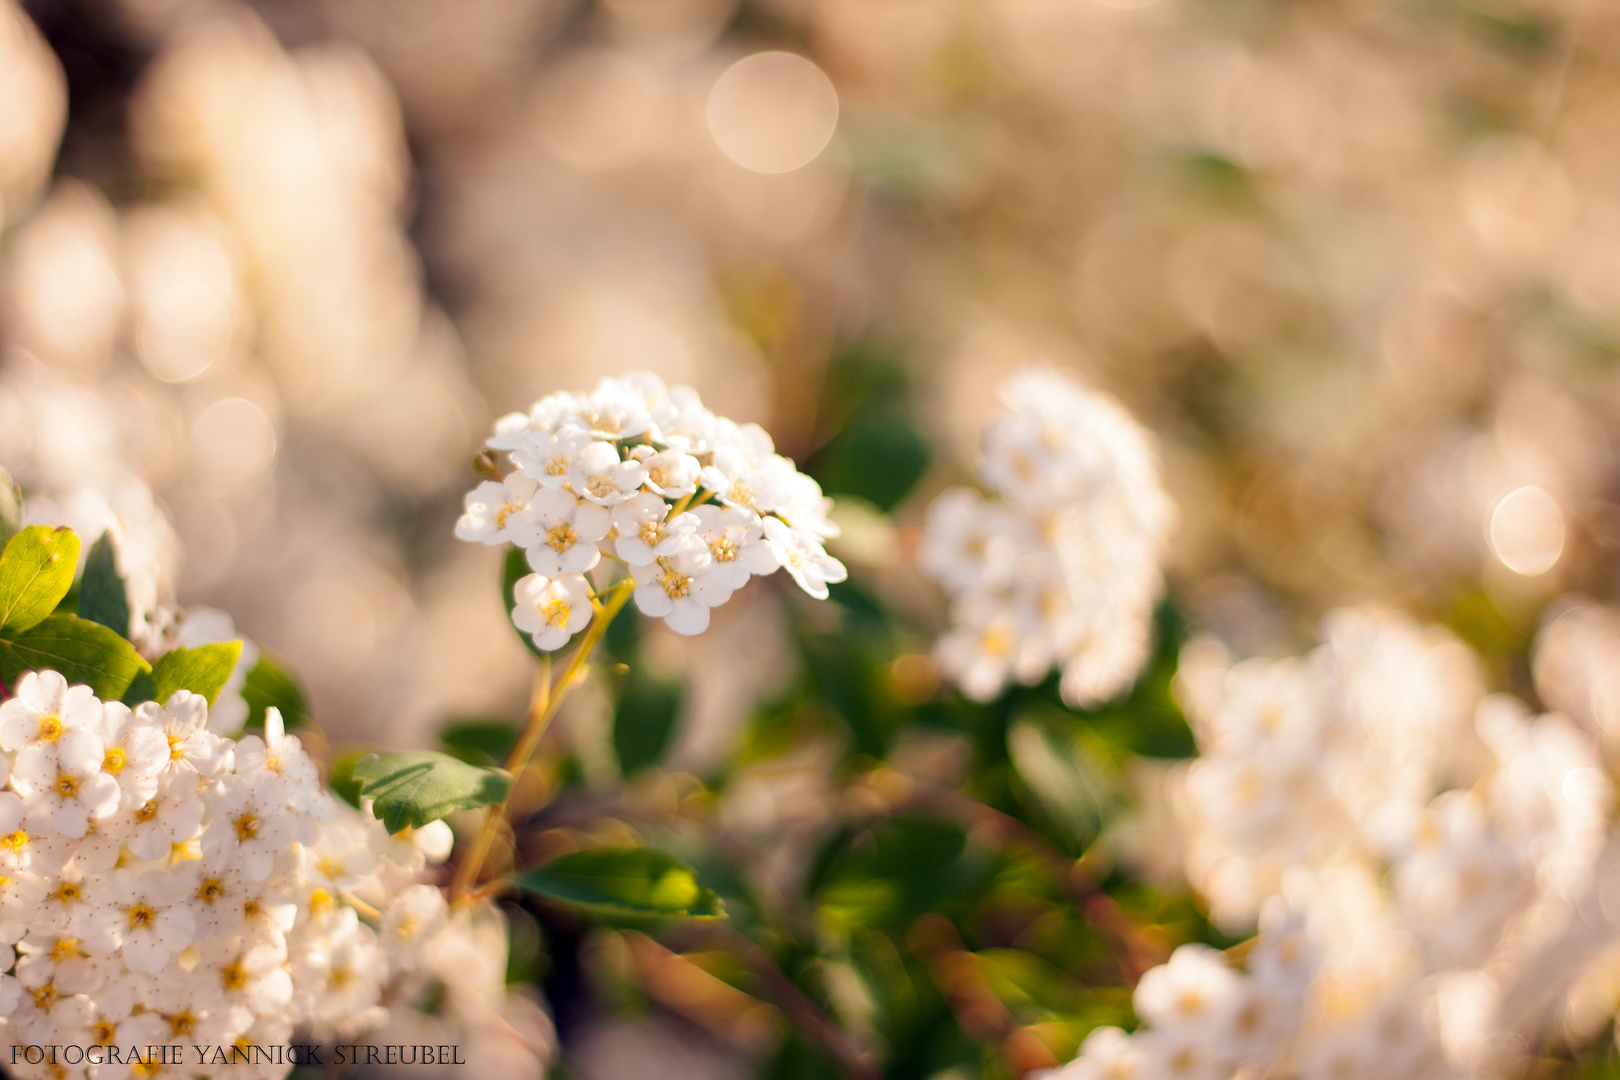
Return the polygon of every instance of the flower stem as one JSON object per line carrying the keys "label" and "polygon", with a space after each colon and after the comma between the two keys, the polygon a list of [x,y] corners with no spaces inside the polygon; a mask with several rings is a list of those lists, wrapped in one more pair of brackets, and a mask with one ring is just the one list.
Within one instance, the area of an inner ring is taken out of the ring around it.
{"label": "flower stem", "polygon": [[[607,600],[600,613],[589,626],[560,677],[553,682],[551,675],[551,656],[542,657],[524,731],[504,767],[513,775],[514,785],[533,756],[563,701],[571,690],[584,680],[590,655],[633,592],[634,581],[626,578],[603,593]],[[480,832],[458,865],[450,890],[452,902],[463,900],[483,868],[500,825],[507,818],[511,796],[510,791],[506,799],[489,809]]]}

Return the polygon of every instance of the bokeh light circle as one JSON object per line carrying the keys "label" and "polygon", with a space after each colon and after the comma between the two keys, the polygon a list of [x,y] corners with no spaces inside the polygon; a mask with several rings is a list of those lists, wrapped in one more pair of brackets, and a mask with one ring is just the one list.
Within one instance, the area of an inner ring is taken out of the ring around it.
{"label": "bokeh light circle", "polygon": [[797,170],[815,159],[828,144],[836,128],[839,111],[838,93],[827,75],[811,61],[792,53],[773,51],[751,55],[732,65],[716,82],[708,99],[707,122],[714,140],[724,154],[739,165],[759,173],[776,174]]}

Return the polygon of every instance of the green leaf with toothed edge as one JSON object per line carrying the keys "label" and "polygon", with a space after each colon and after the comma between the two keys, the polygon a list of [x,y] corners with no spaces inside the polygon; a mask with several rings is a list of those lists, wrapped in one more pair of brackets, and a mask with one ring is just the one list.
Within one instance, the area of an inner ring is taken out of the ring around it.
{"label": "green leaf with toothed edge", "polygon": [[211,707],[234,670],[242,651],[242,641],[235,641],[188,648],[176,648],[160,657],[144,679],[137,679],[124,699],[127,705],[147,700],[165,704],[175,692],[185,690],[202,695]]}
{"label": "green leaf with toothed edge", "polygon": [[78,616],[103,625],[126,637],[129,633],[131,614],[126,585],[116,566],[116,549],[110,532],[106,532],[93,544],[87,557],[79,588],[76,609]]}
{"label": "green leaf with toothed edge", "polygon": [[473,766],[439,752],[418,751],[372,755],[355,763],[352,774],[359,787],[359,796],[373,800],[373,812],[393,834],[407,827],[418,828],[455,811],[501,802],[511,789],[512,777],[506,770]]}
{"label": "green leaf with toothed edge", "polygon": [[725,917],[725,906],[718,896],[698,882],[695,870],[668,854],[647,848],[595,848],[570,853],[517,876],[514,883],[530,892],[579,907],[600,921],[618,925],[638,925],[680,918],[716,919]]}
{"label": "green leaf with toothed edge", "polygon": [[105,700],[118,700],[136,678],[150,670],[146,662],[122,636],[98,623],[68,615],[53,615],[26,630],[0,642],[0,679],[13,688],[18,678],[27,671],[55,670],[72,683],[89,685],[97,696]]}
{"label": "green leaf with toothed edge", "polygon": [[35,626],[48,617],[72,586],[80,549],[79,538],[69,529],[32,526],[20,531],[9,540],[0,559],[0,635],[11,638]]}

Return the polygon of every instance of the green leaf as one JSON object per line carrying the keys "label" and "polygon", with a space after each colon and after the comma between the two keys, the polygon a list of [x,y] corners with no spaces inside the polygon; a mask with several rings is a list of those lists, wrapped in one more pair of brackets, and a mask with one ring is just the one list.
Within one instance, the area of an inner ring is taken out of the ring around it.
{"label": "green leaf", "polygon": [[125,583],[118,571],[116,563],[116,551],[110,532],[105,532],[93,545],[88,555],[80,584],[76,610],[79,617],[101,624],[127,637],[130,628],[131,612]]}
{"label": "green leaf", "polygon": [[359,762],[373,756],[376,752],[368,748],[346,751],[333,759],[330,779],[328,785],[331,791],[355,808],[359,808],[361,783],[354,777],[354,771]]}
{"label": "green leaf", "polygon": [[1054,717],[1043,720],[1028,716],[1013,723],[1007,733],[1007,753],[1017,773],[1044,813],[1082,847],[1091,842],[1126,798],[1125,784],[1097,737],[1078,722]]}
{"label": "green leaf", "polygon": [[373,811],[392,834],[408,827],[421,827],[454,811],[501,802],[510,790],[513,777],[503,769],[476,767],[439,752],[416,751],[380,754],[365,758],[355,764],[352,777],[361,784],[360,795],[373,800]]}
{"label": "green leaf", "polygon": [[528,650],[537,657],[545,657],[550,655],[536,646],[531,635],[519,630],[511,620],[510,615],[516,604],[515,595],[515,585],[522,578],[534,572],[528,563],[523,549],[514,545],[507,551],[503,565],[503,604],[507,617],[507,621]]}
{"label": "green leaf", "polygon": [[612,740],[622,775],[629,777],[644,768],[660,764],[672,740],[685,696],[685,685],[681,680],[660,678],[646,673],[644,667],[632,666],[617,705],[613,721]]}
{"label": "green leaf", "polygon": [[714,892],[700,885],[694,870],[666,853],[644,848],[597,848],[570,853],[515,878],[517,885],[531,892],[577,906],[601,921],[635,926],[667,919],[725,917],[724,906]]}
{"label": "green leaf", "polygon": [[518,725],[502,719],[460,721],[448,725],[439,733],[440,742],[452,756],[473,765],[496,765],[506,760],[515,746],[520,734]]}
{"label": "green leaf", "polygon": [[0,468],[0,546],[5,544],[22,528],[22,495],[21,490],[7,471]]}
{"label": "green leaf", "polygon": [[18,532],[9,540],[0,559],[0,635],[12,637],[38,624],[48,616],[72,586],[80,549],[78,537],[69,529],[32,526]]}
{"label": "green leaf", "polygon": [[247,675],[241,694],[251,709],[243,730],[263,729],[266,710],[272,707],[279,709],[286,730],[309,724],[311,716],[305,696],[299,684],[281,665],[266,655],[261,655],[259,661]]}
{"label": "green leaf", "polygon": [[24,671],[49,669],[59,672],[70,682],[89,685],[103,700],[118,700],[128,689],[135,678],[149,670],[147,663],[122,636],[98,623],[68,615],[53,615],[8,640],[0,640],[0,677],[11,686]]}
{"label": "green leaf", "polygon": [[[241,655],[242,641],[234,641],[187,648],[176,648],[160,657],[152,667],[147,681],[138,680],[125,698],[126,705],[148,699],[164,704],[177,691],[186,690],[203,696],[211,707],[231,675]],[[137,696],[149,692],[147,697]]]}

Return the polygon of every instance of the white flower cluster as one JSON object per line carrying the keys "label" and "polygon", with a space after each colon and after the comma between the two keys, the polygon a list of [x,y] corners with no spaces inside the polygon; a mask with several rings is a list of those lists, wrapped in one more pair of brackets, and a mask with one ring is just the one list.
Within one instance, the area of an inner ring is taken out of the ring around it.
{"label": "white flower cluster", "polygon": [[[1596,741],[1559,713],[1533,717],[1515,698],[1482,696],[1473,655],[1448,634],[1385,610],[1336,611],[1324,623],[1324,644],[1304,659],[1231,661],[1219,644],[1195,641],[1184,652],[1178,690],[1193,721],[1202,756],[1188,766],[1173,799],[1187,842],[1186,871],[1227,930],[1238,931],[1260,914],[1261,934],[1249,957],[1250,980],[1259,978],[1256,960],[1283,933],[1302,937],[1313,968],[1294,993],[1300,1008],[1269,1013],[1259,1042],[1246,1021],[1203,1029],[1167,1022],[1148,987],[1186,978],[1211,1005],[1209,1015],[1241,1016],[1248,981],[1175,957],[1140,983],[1137,1009],[1150,1031],[1097,1039],[1064,1072],[1065,1078],[1191,1076],[1222,1080],[1243,1064],[1259,1073],[1314,1078],[1353,1076],[1433,1078],[1515,1074],[1515,1058],[1565,1015],[1575,992],[1620,933],[1602,901],[1620,882],[1609,840],[1613,793]],[[1183,1067],[1149,1063],[1167,1028],[1197,1032]]]}
{"label": "white flower cluster", "polygon": [[504,416],[486,445],[506,453],[515,471],[500,481],[485,481],[470,493],[455,532],[464,540],[521,546],[534,573],[517,582],[513,620],[541,649],[556,650],[592,618],[592,587],[585,577],[605,556],[626,564],[636,584],[633,599],[643,614],[664,618],[671,629],[690,636],[708,628],[710,613],[750,579],[785,567],[807,594],[825,599],[828,584],[845,580],[847,570],[822,547],[838,531],[828,518],[831,500],[787,458],[775,453],[771,437],[756,424],[739,424],[709,412],[690,387],[667,388],[655,375],[639,372],[602,380],[590,394],[555,393],[540,400],[529,413]]}
{"label": "white flower cluster", "polygon": [[[296,1027],[319,1038],[355,1035],[387,1019],[379,1001],[392,969],[409,968],[422,943],[445,923],[446,904],[436,887],[410,884],[429,855],[447,856],[450,836],[441,822],[413,837],[390,837],[377,821],[326,795],[313,762],[270,709],[263,734],[232,741],[209,732],[206,700],[187,691],[130,709],[48,671],[25,675],[0,711],[0,771],[8,781],[0,796],[0,962],[0,1041],[35,1046],[118,1047],[120,1054],[92,1053],[80,1061],[8,1065],[22,1077],[82,1075],[101,1080],[154,1072],[129,1056],[129,1047],[182,1044],[184,1066],[159,1070],[188,1075],[281,1076],[291,1065],[200,1064],[191,1046],[286,1045]],[[354,905],[383,907],[376,929],[360,920]]]}
{"label": "white flower cluster", "polygon": [[1055,666],[1061,668],[1063,698],[1078,707],[1102,701],[1124,689],[1140,670],[1151,650],[1151,615],[1164,586],[1158,559],[1174,513],[1159,481],[1154,456],[1144,432],[1118,403],[1052,370],[1027,370],[1002,383],[998,396],[1007,410],[984,429],[980,473],[992,497],[962,487],[945,491],[930,505],[918,563],[952,595],[951,627],[935,647],[941,666],[969,697],[986,701],[1000,693],[1010,680],[1036,684]]}
{"label": "white flower cluster", "polygon": [[1237,971],[1220,952],[1201,944],[1182,945],[1165,964],[1146,972],[1133,993],[1133,1007],[1144,1027],[1131,1035],[1112,1025],[1095,1029],[1086,1039],[1076,1060],[1050,1077],[1054,1080],[1138,1080],[1185,1077],[1228,1080],[1244,1062],[1273,1060],[1277,1046],[1298,1028],[1305,992],[1313,975],[1315,957],[1310,941],[1298,919],[1278,911],[1279,916],[1247,954],[1247,972]]}

